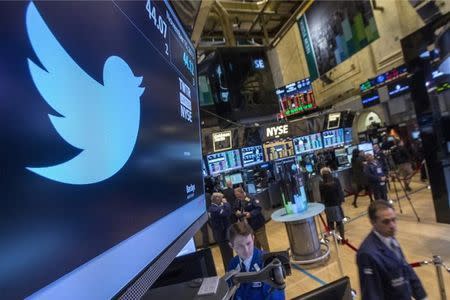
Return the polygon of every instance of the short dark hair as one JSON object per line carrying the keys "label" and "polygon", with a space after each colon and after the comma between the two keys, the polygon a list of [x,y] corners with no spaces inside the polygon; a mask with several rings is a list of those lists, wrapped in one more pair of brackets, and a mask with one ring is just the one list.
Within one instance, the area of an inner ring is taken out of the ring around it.
{"label": "short dark hair", "polygon": [[375,221],[377,217],[376,215],[377,211],[390,208],[394,210],[394,207],[388,202],[384,200],[376,200],[372,202],[371,203],[368,208],[368,213],[370,220],[374,222]]}
{"label": "short dark hair", "polygon": [[238,235],[243,236],[253,235],[253,230],[247,222],[243,221],[242,222],[238,222],[231,225],[228,230],[228,238],[230,243],[233,244],[234,240]]}

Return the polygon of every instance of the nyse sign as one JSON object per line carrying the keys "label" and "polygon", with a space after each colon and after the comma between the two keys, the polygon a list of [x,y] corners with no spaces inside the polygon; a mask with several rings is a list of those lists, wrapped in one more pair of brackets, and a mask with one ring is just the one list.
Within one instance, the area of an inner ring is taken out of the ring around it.
{"label": "nyse sign", "polygon": [[285,125],[274,126],[266,128],[266,138],[278,138],[278,137],[287,135],[289,133],[288,130],[288,126],[287,124]]}

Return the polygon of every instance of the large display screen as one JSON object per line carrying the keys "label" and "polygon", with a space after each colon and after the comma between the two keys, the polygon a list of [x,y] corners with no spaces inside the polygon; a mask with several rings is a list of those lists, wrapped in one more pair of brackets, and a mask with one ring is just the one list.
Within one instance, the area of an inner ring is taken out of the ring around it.
{"label": "large display screen", "polygon": [[246,167],[258,164],[264,162],[263,149],[264,148],[260,145],[256,146],[253,146],[241,148],[243,166]]}
{"label": "large display screen", "polygon": [[207,158],[208,165],[210,174],[213,175],[241,168],[242,167],[241,162],[240,154],[238,148],[233,150],[227,151],[208,155]]}
{"label": "large display screen", "polygon": [[295,154],[301,154],[321,149],[323,148],[322,139],[321,133],[314,133],[314,134],[303,136],[298,137],[293,139]]}
{"label": "large display screen", "polygon": [[267,142],[263,145],[265,157],[266,161],[270,161],[290,157],[295,155],[294,151],[293,144],[291,139],[281,139],[274,142]]}
{"label": "large display screen", "polygon": [[317,108],[310,80],[307,78],[289,84],[283,87],[277,89],[275,92],[278,98],[279,103],[280,107],[280,112],[287,117],[294,115],[298,115]]}
{"label": "large display screen", "polygon": [[342,129],[344,130],[344,140],[345,144],[351,144],[353,140],[353,131],[351,127],[346,128]]}
{"label": "large display screen", "polygon": [[330,130],[322,132],[323,144],[324,148],[334,147],[341,146],[344,144],[344,135],[343,130],[344,129],[340,128],[338,129]]}
{"label": "large display screen", "polygon": [[0,3],[0,27],[7,30],[0,30],[0,104],[1,143],[0,158],[0,293],[2,299],[22,299],[29,296],[50,299],[110,299],[147,267],[193,223],[205,212],[200,142],[195,50],[167,1],[11,1]]}
{"label": "large display screen", "polygon": [[380,98],[378,92],[376,89],[369,92],[363,94],[361,97],[362,104],[364,108],[370,107],[380,103]]}

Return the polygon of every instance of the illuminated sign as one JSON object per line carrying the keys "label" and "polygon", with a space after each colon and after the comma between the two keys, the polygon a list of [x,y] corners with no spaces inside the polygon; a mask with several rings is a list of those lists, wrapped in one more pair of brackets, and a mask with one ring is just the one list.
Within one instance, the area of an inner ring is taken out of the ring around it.
{"label": "illuminated sign", "polygon": [[304,79],[294,82],[287,85],[276,90],[275,92],[278,97],[280,108],[280,112],[287,117],[300,114],[312,110],[316,108],[315,99],[312,89],[311,83],[308,77]]}
{"label": "illuminated sign", "polygon": [[274,126],[266,128],[266,137],[268,138],[270,137],[277,138],[283,135],[287,135],[288,133],[288,125],[286,124],[287,125],[282,125]]}
{"label": "illuminated sign", "polygon": [[227,150],[232,148],[232,144],[231,131],[226,131],[222,132],[212,133],[213,142],[213,146],[214,152],[220,151]]}
{"label": "illuminated sign", "polygon": [[364,93],[374,88],[382,86],[385,84],[390,83],[390,82],[407,75],[407,67],[403,65],[398,67],[397,67],[387,72],[377,75],[375,78],[369,79],[365,82],[361,84],[360,85],[360,93]]}

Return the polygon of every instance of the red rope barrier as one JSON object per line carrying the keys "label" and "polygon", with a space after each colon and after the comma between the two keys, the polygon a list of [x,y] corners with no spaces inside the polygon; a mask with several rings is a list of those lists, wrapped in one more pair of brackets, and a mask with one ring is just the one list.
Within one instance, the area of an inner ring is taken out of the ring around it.
{"label": "red rope barrier", "polygon": [[356,252],[358,251],[358,248],[357,248],[351,244],[349,243],[348,238],[347,240],[343,240],[343,243]]}
{"label": "red rope barrier", "polygon": [[412,268],[419,267],[422,265],[422,262],[413,262],[415,263],[411,263],[409,264]]}

